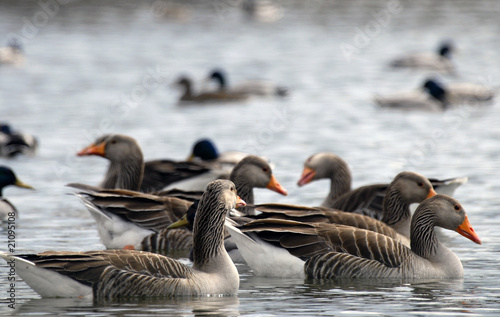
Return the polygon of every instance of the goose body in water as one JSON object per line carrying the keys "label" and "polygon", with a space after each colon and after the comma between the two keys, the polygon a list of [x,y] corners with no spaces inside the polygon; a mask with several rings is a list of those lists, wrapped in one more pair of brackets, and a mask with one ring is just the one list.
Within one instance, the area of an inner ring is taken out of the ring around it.
{"label": "goose body in water", "polygon": [[[320,152],[311,156],[305,161],[302,175],[298,183],[299,186],[303,186],[315,180],[326,179],[330,179],[330,192],[324,200],[321,206],[350,212],[354,212],[366,215],[379,220],[383,218],[383,203],[388,184],[375,184],[363,186],[353,190],[351,189],[352,183],[352,176],[347,162],[337,155],[327,152]],[[445,180],[429,179],[437,193],[452,195],[455,189],[462,184],[466,183],[468,179],[465,177],[460,177]]]}
{"label": "goose body in water", "polygon": [[439,242],[434,227],[440,227],[455,231],[476,243],[481,243],[479,238],[472,228],[460,203],[451,197],[443,195],[438,195],[422,201],[413,216],[411,226],[411,249],[386,235],[349,226],[321,223],[306,223],[275,219],[256,220],[239,227],[226,222],[227,227],[243,256],[256,275],[261,276],[288,277],[316,279],[355,278],[463,278],[463,267],[461,261],[452,251]]}
{"label": "goose body in water", "polygon": [[0,221],[4,221],[12,217],[17,217],[17,210],[14,205],[3,196],[3,192],[4,188],[11,185],[22,188],[33,189],[31,186],[26,184],[19,180],[13,171],[9,167],[5,166],[0,166]]}
{"label": "goose body in water", "polygon": [[410,68],[435,71],[442,73],[455,73],[455,66],[451,60],[451,56],[454,49],[453,44],[449,41],[445,41],[438,48],[437,52],[415,53],[397,58],[390,63],[390,66],[397,68]]}
{"label": "goose body in water", "polygon": [[210,73],[209,79],[216,82],[218,86],[218,92],[227,92],[252,96],[269,97],[274,96],[285,97],[288,93],[288,89],[282,86],[278,86],[265,81],[254,80],[243,82],[233,86],[229,86],[227,76],[225,72],[221,69],[215,69]]}
{"label": "goose body in water", "polygon": [[229,173],[227,168],[213,164],[207,165],[201,162],[179,161],[167,160],[163,159],[144,162],[142,151],[136,140],[126,135],[115,134],[113,135],[105,135],[98,138],[90,145],[78,152],[79,156],[95,155],[103,157],[110,161],[109,167],[104,179],[99,186],[104,189],[123,189],[147,192],[152,192],[172,187],[179,187],[180,182],[184,182],[184,189],[191,190],[204,190],[206,186],[209,182],[219,178],[226,178]]}
{"label": "goose body in water", "polygon": [[[104,245],[110,249],[126,247],[132,249],[164,253],[181,250],[189,250],[192,246],[191,232],[185,229],[175,230],[166,228],[181,219],[193,206],[193,202],[199,199],[196,193],[176,192],[160,192],[155,195],[123,190],[106,190],[82,184],[69,184],[68,186],[81,190],[76,195],[80,198],[90,213],[95,218],[99,235]],[[235,183],[239,194],[242,199],[252,204],[254,200],[253,188],[267,188],[283,195],[288,193],[277,181],[268,163],[261,158],[254,156],[248,156],[235,166],[230,178]],[[241,211],[249,214],[253,213],[253,208],[240,207]]]}
{"label": "goose body in water", "polygon": [[193,266],[189,267],[174,259],[148,252],[125,250],[110,250],[81,252],[51,251],[35,254],[15,255],[1,252],[0,256],[7,261],[16,261],[16,273],[35,291],[43,297],[92,297],[98,299],[114,299],[132,297],[160,297],[214,295],[235,295],[239,287],[239,277],[237,269],[229,257],[223,245],[224,231],[224,220],[229,210],[245,204],[237,195],[234,184],[227,180],[218,180],[209,184],[201,199],[193,230]]}

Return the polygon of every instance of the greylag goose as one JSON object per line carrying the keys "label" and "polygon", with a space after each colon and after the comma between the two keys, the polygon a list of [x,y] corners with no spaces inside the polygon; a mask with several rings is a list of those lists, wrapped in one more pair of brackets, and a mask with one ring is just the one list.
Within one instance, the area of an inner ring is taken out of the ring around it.
{"label": "greylag goose", "polygon": [[15,255],[1,252],[0,256],[7,261],[16,261],[16,273],[35,291],[43,297],[90,297],[102,299],[112,299],[132,297],[156,297],[218,295],[234,295],[239,287],[239,277],[238,272],[223,246],[224,228],[224,220],[229,210],[245,204],[237,195],[234,184],[228,180],[218,180],[209,184],[200,201],[193,231],[193,266],[189,267],[174,259],[147,252],[127,250],[110,250],[81,252],[51,251],[35,254]]}
{"label": "greylag goose", "polygon": [[[187,230],[171,230],[166,227],[181,219],[192,206],[194,201],[198,200],[197,193],[192,193],[177,191],[159,192],[154,195],[124,190],[104,190],[83,184],[69,184],[68,186],[82,190],[76,194],[82,201],[96,221],[99,234],[104,245],[108,248],[124,248],[164,253],[181,250],[190,250],[192,241],[191,232]],[[281,186],[272,173],[270,166],[261,158],[254,156],[248,156],[237,164],[231,176],[241,197],[245,197],[253,203],[253,188],[267,188],[283,195],[287,194],[286,190]],[[243,208],[242,212],[253,212]]]}
{"label": "greylag goose", "polygon": [[[323,207],[344,210],[342,211],[354,212],[367,215],[376,219],[382,219],[382,206],[385,194],[388,184],[376,184],[363,186],[351,191],[352,182],[352,178],[350,170],[347,163],[340,157],[332,153],[324,152],[320,152],[309,157],[305,162],[301,178],[298,182],[298,186],[302,186],[313,181],[321,179],[330,179],[330,192],[321,205]],[[458,186],[467,182],[466,177],[443,180],[429,179],[437,193],[442,193],[451,195]]]}
{"label": "greylag goose", "polygon": [[13,185],[21,188],[34,189],[31,186],[24,183],[18,179],[13,171],[8,167],[4,166],[0,166],[0,221],[4,221],[10,218],[14,219],[18,216],[17,214],[17,210],[13,204],[3,197],[3,189],[8,186]]}
{"label": "greylag goose", "polygon": [[144,162],[142,151],[136,140],[126,135],[115,134],[113,135],[105,135],[98,138],[90,145],[78,152],[78,156],[95,155],[103,157],[110,161],[109,167],[104,179],[98,187],[106,189],[123,189],[147,192],[151,192],[179,185],[181,181],[183,182],[190,181],[191,190],[203,190],[210,181],[220,178],[227,178],[228,171],[224,169],[216,169],[215,166],[210,167],[198,162],[178,162],[170,160],[155,160]]}
{"label": "greylag goose", "polygon": [[378,220],[367,216],[339,210],[331,209],[274,204],[260,205],[254,207],[261,213],[257,218],[275,218],[306,222],[316,222],[333,223],[347,225],[386,234],[404,244],[409,245],[411,214],[410,205],[413,203],[418,203],[437,194],[428,179],[421,175],[413,172],[406,171],[398,174],[387,188],[383,203],[382,219]]}
{"label": "greylag goose", "polygon": [[240,83],[231,87],[228,87],[227,76],[225,72],[221,69],[216,69],[211,72],[209,76],[209,80],[215,81],[218,86],[218,92],[229,92],[239,94],[254,96],[267,97],[278,96],[283,97],[288,94],[288,89],[285,87],[274,85],[268,82],[255,80]]}
{"label": "greylag goose", "polygon": [[22,66],[25,62],[25,58],[22,46],[19,40],[14,38],[9,41],[7,47],[0,47],[0,67],[2,64],[5,65]]}
{"label": "greylag goose", "polygon": [[437,52],[423,53],[416,53],[408,55],[397,58],[390,63],[390,66],[400,68],[414,68],[419,69],[432,70],[443,73],[452,73],[456,70],[451,60],[451,55],[454,49],[454,44],[450,41],[444,41],[438,48]]}
{"label": "greylag goose", "polygon": [[33,135],[16,131],[13,131],[10,125],[6,123],[0,123],[0,156],[5,157],[13,157],[20,154],[34,155],[38,148],[38,140]]}
{"label": "greylag goose", "polygon": [[190,79],[186,77],[181,77],[175,84],[185,89],[179,100],[180,103],[216,103],[239,102],[244,101],[248,99],[248,94],[243,94],[227,92],[206,92],[195,94],[193,90],[193,85]]}
{"label": "greylag goose", "polygon": [[350,226],[322,223],[307,223],[276,219],[255,220],[238,228],[226,220],[226,226],[238,246],[241,253],[256,275],[261,276],[289,277],[318,279],[351,278],[463,278],[463,267],[457,256],[438,241],[435,231],[435,226],[455,231],[476,243],[481,243],[479,238],[472,228],[462,207],[456,199],[443,195],[437,195],[423,201],[416,210],[411,222],[411,249],[386,235]]}

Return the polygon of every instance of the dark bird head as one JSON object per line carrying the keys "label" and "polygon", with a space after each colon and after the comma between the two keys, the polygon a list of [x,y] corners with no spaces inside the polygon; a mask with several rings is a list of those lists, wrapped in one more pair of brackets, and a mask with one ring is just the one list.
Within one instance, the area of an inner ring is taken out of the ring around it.
{"label": "dark bird head", "polygon": [[444,105],[447,106],[447,94],[446,90],[442,84],[438,81],[434,79],[428,79],[424,82],[423,89],[428,92],[430,96],[439,101]]}
{"label": "dark bird head", "polygon": [[448,40],[443,42],[442,42],[438,50],[439,55],[446,58],[451,58],[451,54],[454,49],[454,46],[452,42]]}
{"label": "dark bird head", "polygon": [[192,159],[194,158],[198,158],[204,161],[208,161],[216,159],[219,157],[219,153],[216,147],[212,141],[208,139],[203,139],[196,142],[193,148],[192,153],[190,158]]}
{"label": "dark bird head", "polygon": [[221,69],[217,69],[213,70],[209,77],[212,80],[216,81],[219,85],[219,89],[223,90],[227,88],[227,84],[225,72]]}

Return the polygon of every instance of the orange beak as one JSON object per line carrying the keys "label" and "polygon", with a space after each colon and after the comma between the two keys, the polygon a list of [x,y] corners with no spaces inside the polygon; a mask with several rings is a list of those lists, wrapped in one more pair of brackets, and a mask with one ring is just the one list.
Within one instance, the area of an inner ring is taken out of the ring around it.
{"label": "orange beak", "polygon": [[94,144],[93,144],[83,149],[76,154],[79,156],[84,156],[91,155],[95,155],[104,157],[105,155],[105,147],[106,143],[104,142],[101,143],[96,145]]}
{"label": "orange beak", "polygon": [[305,166],[301,177],[297,184],[298,186],[302,186],[312,181],[316,174],[314,170],[310,168],[306,167]]}
{"label": "orange beak", "polygon": [[275,175],[271,175],[271,179],[266,188],[281,194],[285,196],[287,195],[287,191],[286,190],[277,180],[274,176]]}
{"label": "orange beak", "polygon": [[431,187],[431,189],[430,189],[427,197],[425,198],[429,198],[435,196],[437,194],[435,190],[433,190],[435,189]]}
{"label": "orange beak", "polygon": [[465,218],[463,222],[456,230],[458,233],[474,242],[478,244],[481,244],[481,240],[475,232],[470,223],[467,216],[465,216]]}
{"label": "orange beak", "polygon": [[237,202],[236,206],[237,208],[240,207],[246,206],[246,202],[243,200],[238,196],[237,197]]}

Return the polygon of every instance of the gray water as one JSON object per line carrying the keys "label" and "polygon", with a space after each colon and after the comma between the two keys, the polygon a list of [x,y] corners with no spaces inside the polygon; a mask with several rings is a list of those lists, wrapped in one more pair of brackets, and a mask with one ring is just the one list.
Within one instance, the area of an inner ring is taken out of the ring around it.
{"label": "gray water", "polygon": [[[36,187],[36,192],[11,187],[3,193],[19,208],[20,216],[16,221],[16,253],[39,252],[46,250],[82,250],[102,249],[93,219],[65,184],[72,182],[99,184],[108,163],[100,157],[76,157],[75,153],[102,133],[124,133],[137,138],[147,159],[166,158],[185,159],[194,141],[202,137],[213,138],[220,150],[239,150],[267,156],[275,163],[275,176],[289,192],[287,198],[266,190],[256,190],[256,202],[279,202],[317,206],[328,192],[328,181],[319,181],[299,189],[296,185],[305,158],[318,151],[336,152],[351,165],[355,186],[389,181],[401,170],[414,170],[430,177],[444,178],[468,175],[470,181],[455,192],[483,244],[477,245],[453,232],[444,232],[442,241],[462,259],[465,273],[464,280],[441,280],[410,282],[356,281],[318,285],[294,279],[255,278],[247,267],[240,265],[241,285],[236,297],[93,303],[83,299],[42,299],[19,279],[15,285],[16,311],[8,309],[8,267],[0,263],[0,310],[6,314],[33,315],[137,316],[157,314],[167,316],[215,315],[220,316],[391,315],[500,315],[499,230],[499,162],[500,114],[498,101],[490,106],[465,106],[442,113],[388,111],[379,109],[372,101],[373,95],[417,88],[429,72],[393,70],[386,66],[390,59],[406,52],[434,50],[442,39],[453,39],[460,52],[453,58],[458,70],[457,76],[440,76],[443,82],[466,81],[499,87],[500,1],[282,1],[283,18],[271,24],[247,19],[241,12],[241,1],[220,1],[184,3],[189,15],[181,19],[166,17],[162,11],[170,2],[70,1],[51,5],[48,15],[37,2],[0,1],[0,43],[13,33],[22,38],[28,62],[22,67],[0,67],[0,119],[40,138],[40,149],[36,156],[0,159],[0,163],[11,166],[22,180]],[[289,87],[292,95],[284,99],[254,99],[242,104],[184,107],[176,105],[180,93],[171,83],[182,73],[201,81],[213,67],[225,67],[233,83],[252,78],[263,78]],[[7,250],[7,235],[2,235],[0,250]],[[355,53],[347,57],[342,47],[355,47]]]}

